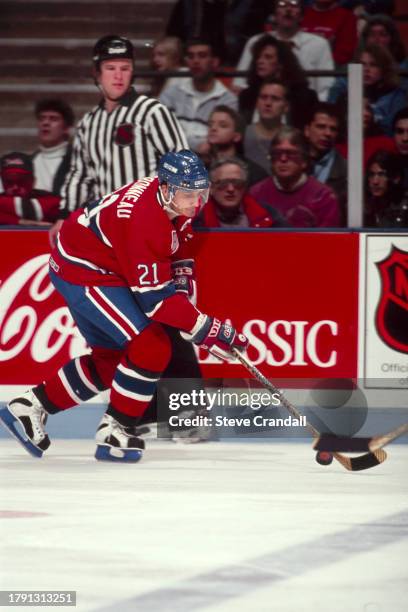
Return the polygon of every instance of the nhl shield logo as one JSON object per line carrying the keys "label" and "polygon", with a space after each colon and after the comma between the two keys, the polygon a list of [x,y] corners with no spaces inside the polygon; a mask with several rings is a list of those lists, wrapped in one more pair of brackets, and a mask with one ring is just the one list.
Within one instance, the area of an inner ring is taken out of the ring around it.
{"label": "nhl shield logo", "polygon": [[134,125],[127,123],[121,123],[117,128],[114,137],[114,142],[119,146],[123,147],[128,146],[134,143],[135,136],[134,133]]}
{"label": "nhl shield logo", "polygon": [[377,308],[375,320],[377,332],[383,341],[391,348],[403,353],[408,353],[408,252],[402,250],[392,245],[392,249],[387,258],[382,261],[376,263],[380,273],[382,285],[381,295]]}

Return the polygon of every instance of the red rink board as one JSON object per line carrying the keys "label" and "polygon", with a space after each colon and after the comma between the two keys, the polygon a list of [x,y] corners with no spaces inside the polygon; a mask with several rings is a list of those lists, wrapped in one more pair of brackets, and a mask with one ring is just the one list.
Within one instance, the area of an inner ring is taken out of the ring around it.
{"label": "red rink board", "polygon": [[[230,317],[234,324],[248,334],[252,345],[247,354],[265,375],[272,377],[293,378],[325,377],[336,378],[357,376],[358,286],[358,265],[359,235],[350,233],[316,233],[227,232],[201,234],[198,267],[199,305],[205,312],[216,313],[219,318]],[[236,365],[223,367],[223,376],[244,375],[244,370]],[[203,364],[206,376],[219,376],[219,366]]]}
{"label": "red rink board", "polygon": [[[337,233],[215,232],[198,234],[199,250],[197,260],[199,307],[204,311],[222,318],[229,318],[250,337],[249,356],[264,374],[273,378],[337,378],[357,376],[358,286],[358,234]],[[63,302],[52,288],[46,276],[48,245],[47,233],[43,231],[3,230],[0,234],[3,254],[0,263],[0,385],[34,384],[42,380],[72,356],[83,352],[85,345],[71,321]],[[239,377],[248,375],[239,364],[227,365],[216,363],[201,350],[200,355],[204,375],[210,377]]]}

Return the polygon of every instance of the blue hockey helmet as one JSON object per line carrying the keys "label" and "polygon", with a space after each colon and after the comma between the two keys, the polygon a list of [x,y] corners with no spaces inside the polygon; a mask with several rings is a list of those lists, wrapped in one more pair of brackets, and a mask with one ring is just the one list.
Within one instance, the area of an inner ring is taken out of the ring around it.
{"label": "blue hockey helmet", "polygon": [[192,151],[185,149],[178,152],[168,152],[161,157],[158,167],[158,176],[160,184],[165,183],[176,189],[187,190],[208,190],[209,186],[209,177],[207,169],[201,159]]}
{"label": "blue hockey helmet", "polygon": [[[158,171],[159,187],[165,208],[173,214],[180,215],[187,214],[182,209],[180,199],[176,197],[178,192],[190,193],[190,198],[193,194],[196,201],[194,216],[198,214],[204,204],[207,202],[209,194],[209,177],[207,169],[201,159],[192,151],[185,149],[178,152],[169,152],[163,155],[159,162]],[[164,183],[167,188],[167,196],[163,191]]]}

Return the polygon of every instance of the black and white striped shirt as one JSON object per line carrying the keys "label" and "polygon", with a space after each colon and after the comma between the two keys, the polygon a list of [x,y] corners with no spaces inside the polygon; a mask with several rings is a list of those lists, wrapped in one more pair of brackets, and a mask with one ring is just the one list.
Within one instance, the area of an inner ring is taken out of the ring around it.
{"label": "black and white striped shirt", "polygon": [[120,101],[119,105],[110,113],[105,110],[104,101],[85,115],[78,125],[73,144],[71,167],[63,186],[59,218],[65,218],[74,210],[86,202],[100,198],[126,184],[155,173],[159,158],[165,153],[171,150],[180,150],[188,147],[184,133],[173,113],[156,99],[139,94],[132,88]]}

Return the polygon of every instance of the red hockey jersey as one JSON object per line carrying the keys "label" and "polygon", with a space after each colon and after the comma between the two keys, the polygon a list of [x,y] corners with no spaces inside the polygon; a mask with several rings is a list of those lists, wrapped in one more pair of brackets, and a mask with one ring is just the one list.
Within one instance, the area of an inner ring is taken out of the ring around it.
{"label": "red hockey jersey", "polygon": [[128,286],[134,294],[137,304],[148,317],[187,331],[192,329],[200,313],[183,294],[176,293],[171,271],[171,261],[191,256],[193,235],[190,218],[178,217],[172,221],[165,210],[158,191],[158,179],[149,177],[129,184],[73,213],[63,225],[50,260],[51,269],[66,281],[81,285],[97,285]]}

